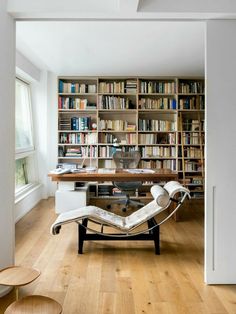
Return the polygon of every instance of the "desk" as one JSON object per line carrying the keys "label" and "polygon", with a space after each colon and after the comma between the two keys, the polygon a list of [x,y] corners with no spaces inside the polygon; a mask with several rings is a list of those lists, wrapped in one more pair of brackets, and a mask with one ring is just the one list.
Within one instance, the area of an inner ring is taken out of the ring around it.
{"label": "desk", "polygon": [[149,172],[133,173],[129,172],[125,169],[112,169],[109,173],[108,169],[104,169],[104,173],[100,168],[98,170],[87,172],[72,173],[59,175],[57,174],[51,174],[47,175],[52,178],[50,179],[57,182],[66,181],[71,181],[75,182],[82,181],[92,181],[96,182],[113,181],[141,181],[145,182],[146,181],[177,180],[178,177],[177,172],[167,169],[152,169],[153,173]]}
{"label": "desk", "polygon": [[[65,200],[59,205],[59,200],[56,196],[56,212],[59,213],[77,208],[78,206],[78,201],[74,200],[69,196],[74,196],[82,200],[82,196],[85,201],[88,198],[76,193],[72,193],[73,190],[75,190],[75,182],[91,182],[118,181],[122,182],[133,181],[144,181],[142,182],[151,181],[156,182],[165,181],[178,180],[177,172],[167,169],[148,169],[153,171],[145,172],[145,168],[142,173],[136,173],[128,172],[127,169],[114,169],[100,168],[93,171],[87,172],[84,168],[84,172],[64,174],[59,175],[50,173],[48,176],[52,179],[51,180],[58,183],[58,193],[62,193],[61,197]],[[96,205],[103,207],[106,200],[98,196],[96,199]],[[93,204],[94,199],[90,199],[90,204]],[[69,197],[70,201],[66,198]],[[84,202],[84,206],[87,204]],[[60,208],[64,207],[63,210]]]}

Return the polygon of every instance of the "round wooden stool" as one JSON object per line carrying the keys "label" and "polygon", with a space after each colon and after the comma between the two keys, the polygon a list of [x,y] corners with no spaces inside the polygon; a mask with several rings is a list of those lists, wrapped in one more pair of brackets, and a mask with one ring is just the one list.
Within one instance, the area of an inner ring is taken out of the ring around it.
{"label": "round wooden stool", "polygon": [[56,301],[48,297],[39,295],[30,295],[32,296],[27,296],[13,303],[6,309],[5,314],[58,314],[62,313],[62,306]]}
{"label": "round wooden stool", "polygon": [[18,266],[11,266],[0,271],[0,285],[11,286],[15,287],[16,291],[16,300],[18,300],[18,287],[26,285],[30,283],[40,276],[40,271],[36,270],[36,269]]}

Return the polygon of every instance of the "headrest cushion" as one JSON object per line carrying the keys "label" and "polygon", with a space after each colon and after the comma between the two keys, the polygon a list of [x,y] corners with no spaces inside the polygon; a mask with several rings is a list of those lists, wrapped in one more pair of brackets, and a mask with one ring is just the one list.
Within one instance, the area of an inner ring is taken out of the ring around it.
{"label": "headrest cushion", "polygon": [[153,185],[151,189],[151,193],[157,204],[161,207],[166,207],[168,204],[170,200],[169,193],[168,195],[167,191],[160,186],[158,185]]}

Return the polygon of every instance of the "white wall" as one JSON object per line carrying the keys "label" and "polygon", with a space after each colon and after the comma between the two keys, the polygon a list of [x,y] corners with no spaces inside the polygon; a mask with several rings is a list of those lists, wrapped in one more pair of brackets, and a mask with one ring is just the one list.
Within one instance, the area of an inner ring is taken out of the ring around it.
{"label": "white wall", "polygon": [[37,140],[36,145],[38,161],[39,176],[39,180],[43,185],[42,198],[46,198],[51,195],[53,195],[56,187],[54,183],[53,185],[50,180],[47,176],[50,170],[56,168],[57,158],[57,84],[57,77],[52,73],[42,69],[41,74],[40,83],[36,83],[32,84],[32,91],[34,104],[35,124],[35,130],[37,135],[36,140]]}
{"label": "white wall", "polygon": [[39,181],[42,185],[42,198],[47,198],[47,182],[46,178],[47,164],[47,144],[48,136],[47,123],[48,119],[47,112],[47,70],[41,70],[40,77],[40,82],[34,82],[31,84],[33,108],[34,122],[35,142],[35,146],[37,154],[38,171]]}
{"label": "white wall", "polygon": [[20,198],[16,200],[15,204],[14,213],[14,217],[15,223],[18,221],[26,214],[35,206],[37,205],[42,198],[42,185],[40,184],[38,184],[28,191],[23,197],[18,197]]}
{"label": "white wall", "polygon": [[206,80],[207,84],[206,103],[206,119],[207,123],[206,132],[206,184],[205,217],[205,281],[208,283],[236,283],[236,251],[235,247],[236,233],[236,204],[235,199],[236,177],[236,169],[235,165],[236,155],[236,133],[235,129],[236,105],[235,97],[236,77],[236,21],[208,21],[206,31]]}
{"label": "white wall", "polygon": [[[15,24],[11,17],[7,15],[6,10],[7,0],[1,0],[0,3],[0,82],[0,93],[1,97],[0,110],[1,123],[0,124],[0,149],[1,147],[0,162],[1,165],[0,170],[0,269],[8,266],[14,264],[14,245],[15,243],[13,205],[14,207],[14,158],[15,144],[14,140],[15,136],[15,124],[14,95],[15,59]],[[0,296],[10,290],[6,287],[0,286]]]}
{"label": "white wall", "polygon": [[27,81],[31,82],[34,81],[40,81],[40,70],[20,52],[16,50],[16,74],[20,76]]}

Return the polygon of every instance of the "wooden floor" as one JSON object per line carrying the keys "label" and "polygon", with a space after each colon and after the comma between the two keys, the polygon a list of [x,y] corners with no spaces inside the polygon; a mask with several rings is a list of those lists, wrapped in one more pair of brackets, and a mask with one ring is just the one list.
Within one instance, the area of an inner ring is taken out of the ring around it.
{"label": "wooden floor", "polygon": [[[16,264],[35,267],[41,270],[42,274],[36,281],[27,286],[20,288],[19,297],[31,294],[41,294],[56,299],[63,307],[63,314],[94,314],[101,313],[105,314],[164,313],[189,313],[193,314],[206,313],[236,313],[236,286],[206,286],[203,281],[203,212],[199,206],[191,207],[188,216],[185,212],[181,222],[170,220],[161,227],[161,256],[155,255],[152,242],[85,242],[83,255],[77,255],[77,227],[75,223],[63,227],[59,235],[53,237],[49,232],[50,226],[56,216],[54,212],[54,198],[43,201],[16,224]],[[0,313],[4,313],[5,308],[14,300],[14,293],[12,292],[0,299]]]}

